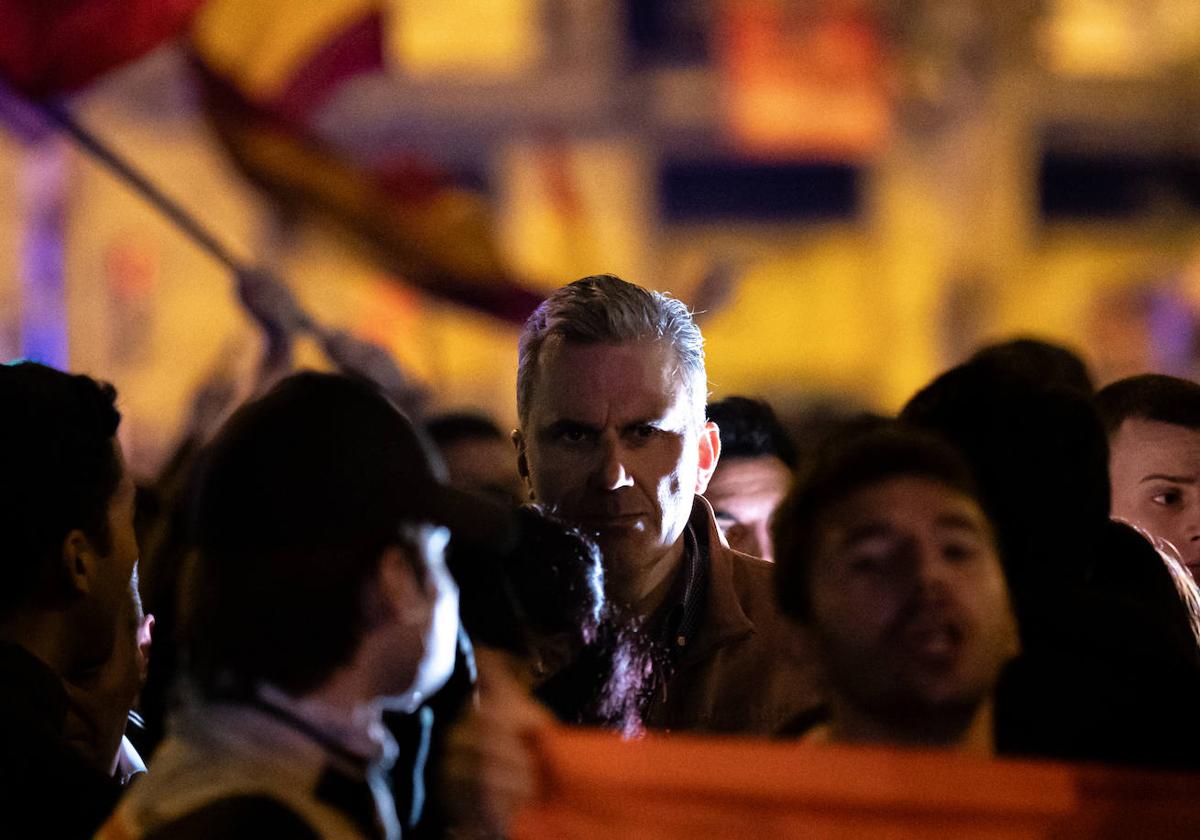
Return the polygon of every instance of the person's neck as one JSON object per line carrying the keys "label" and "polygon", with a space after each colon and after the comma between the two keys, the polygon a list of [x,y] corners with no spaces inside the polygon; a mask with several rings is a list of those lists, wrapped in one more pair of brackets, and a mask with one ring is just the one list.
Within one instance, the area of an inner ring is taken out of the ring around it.
{"label": "person's neck", "polygon": [[378,693],[371,690],[370,679],[359,668],[345,667],[339,669],[319,687],[299,697],[294,698],[297,704],[317,710],[323,715],[336,717],[353,726],[365,726],[382,717],[382,705],[379,701]]}
{"label": "person's neck", "polygon": [[18,645],[44,663],[59,677],[69,674],[79,665],[74,648],[70,643],[70,634],[65,617],[61,612],[37,611],[19,612],[0,625],[0,641]]}
{"label": "person's neck", "polygon": [[654,564],[625,578],[609,572],[608,576],[610,595],[614,600],[623,605],[635,615],[644,620],[656,614],[667,600],[674,588],[679,572],[682,567],[686,543],[685,534],[681,534],[675,543]]}
{"label": "person's neck", "polygon": [[993,705],[990,698],[981,703],[972,713],[934,712],[926,716],[910,716],[903,720],[887,720],[835,701],[832,705],[832,718],[826,726],[826,740],[837,743],[890,745],[947,749],[965,754],[987,757],[995,755],[993,727]]}
{"label": "person's neck", "polygon": [[348,679],[342,672],[318,688],[302,695],[290,694],[268,684],[259,685],[258,699],[304,725],[328,747],[331,743],[339,750],[367,763],[382,762],[389,764],[395,760],[395,746],[386,733],[382,718],[383,705],[377,699],[366,694],[355,683],[363,684],[354,674]]}

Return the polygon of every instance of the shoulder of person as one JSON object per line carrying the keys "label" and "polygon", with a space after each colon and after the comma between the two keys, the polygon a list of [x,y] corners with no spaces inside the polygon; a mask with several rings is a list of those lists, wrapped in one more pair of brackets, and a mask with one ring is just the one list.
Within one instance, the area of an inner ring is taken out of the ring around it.
{"label": "shoulder of person", "polygon": [[774,607],[774,564],[759,558],[739,552],[733,549],[722,547],[722,552],[727,555],[732,572],[734,584],[740,594],[753,598],[766,597]]}
{"label": "shoulder of person", "polygon": [[219,837],[225,840],[256,840],[267,837],[277,840],[318,840],[320,835],[296,813],[278,800],[266,795],[242,795],[212,801],[144,835],[144,840],[207,840]]}
{"label": "shoulder of person", "polygon": [[725,549],[730,567],[734,592],[743,612],[760,633],[774,634],[782,631],[785,620],[777,602],[774,579],[774,563],[729,549]]}

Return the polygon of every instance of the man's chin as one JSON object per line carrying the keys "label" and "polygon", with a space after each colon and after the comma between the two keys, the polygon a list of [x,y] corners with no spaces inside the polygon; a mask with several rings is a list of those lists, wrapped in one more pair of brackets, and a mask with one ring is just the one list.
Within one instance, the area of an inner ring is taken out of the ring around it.
{"label": "man's chin", "polygon": [[584,516],[578,517],[573,520],[580,529],[598,539],[610,538],[619,539],[631,534],[645,533],[649,528],[649,517],[643,514],[627,514],[618,516]]}
{"label": "man's chin", "polygon": [[633,527],[606,527],[599,529],[587,531],[606,553],[611,552],[642,551],[646,549],[652,541],[644,529]]}
{"label": "man's chin", "polygon": [[601,552],[602,560],[607,573],[622,576],[638,572],[655,566],[664,553],[664,548],[655,535],[639,532],[610,532],[594,535]]}

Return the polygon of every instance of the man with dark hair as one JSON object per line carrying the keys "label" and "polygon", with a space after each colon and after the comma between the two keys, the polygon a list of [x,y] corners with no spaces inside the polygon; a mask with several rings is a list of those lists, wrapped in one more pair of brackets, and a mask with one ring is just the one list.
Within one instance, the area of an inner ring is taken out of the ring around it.
{"label": "man with dark hair", "polygon": [[656,649],[655,664],[645,703],[644,720],[648,728],[768,733],[820,701],[817,687],[808,674],[809,663],[787,654],[781,637],[788,631],[771,597],[770,565],[730,550],[718,530],[710,506],[701,498],[721,454],[719,431],[705,416],[707,386],[702,335],[683,303],[607,274],[580,279],[554,292],[528,320],[520,337],[517,388],[519,429],[514,435],[520,472],[527,482],[530,498],[594,536],[602,551],[608,593],[641,627]]}
{"label": "man with dark hair", "polygon": [[450,483],[458,488],[482,493],[505,503],[520,504],[526,495],[520,477],[514,467],[511,444],[508,437],[497,424],[485,415],[473,412],[452,412],[433,417],[426,422],[426,430],[436,446],[446,465]]}
{"label": "man with dark hair", "polygon": [[714,511],[717,522],[731,547],[746,554],[769,561],[773,560],[773,545],[770,533],[771,516],[787,491],[795,458],[794,448],[770,406],[764,401],[734,395],[708,406],[708,419],[719,427],[721,442],[721,457],[704,494]]}
{"label": "man with dark hair", "polygon": [[1038,338],[1022,337],[986,345],[972,355],[968,362],[975,365],[1024,377],[1042,384],[1051,384],[1089,397],[1096,391],[1091,374],[1082,358],[1067,347]]}
{"label": "man with dark hair", "polygon": [[138,553],[133,527],[134,485],[126,470],[116,433],[120,418],[113,388],[82,375],[70,375],[33,362],[0,366],[0,576],[0,750],[0,817],[8,827],[20,826],[32,836],[89,837],[113,807],[120,790],[102,756],[92,756],[91,743],[69,743],[68,732],[91,732],[99,728],[75,683],[84,683],[112,657],[120,622],[127,620]]}
{"label": "man with dark hair", "polygon": [[776,513],[776,587],[781,606],[816,650],[828,682],[830,720],[809,733],[814,740],[955,748],[986,755],[993,753],[992,698],[1002,668],[1017,652],[1017,633],[992,527],[983,510],[965,461],[947,445],[927,436],[895,426],[883,426],[828,445]]}
{"label": "man with dark hair", "polygon": [[441,484],[440,466],[417,431],[372,384],[343,376],[302,372],[235,412],[206,453],[195,509],[196,564],[188,587],[194,596],[185,613],[184,658],[194,696],[179,710],[145,780],[133,788],[108,827],[114,837],[153,837],[284,836],[397,837],[399,828],[385,776],[395,757],[395,745],[381,723],[383,709],[411,710],[445,681],[453,666],[458,625],[457,592],[442,559],[447,524],[458,531],[488,528],[490,510]]}
{"label": "man with dark hair", "polygon": [[1200,704],[1200,661],[1188,611],[1164,563],[1148,542],[1126,525],[1111,521],[1107,445],[1104,429],[1091,400],[1076,389],[1037,380],[1024,372],[971,361],[945,372],[915,395],[902,410],[900,419],[943,436],[964,454],[979,484],[981,499],[994,524],[1021,636],[1022,655],[1006,670],[997,694],[997,746],[1001,753],[1084,760],[1195,767],[1200,750],[1200,731],[1190,710]]}
{"label": "man with dark hair", "polygon": [[1120,380],[1105,387],[1096,396],[1096,402],[1109,437],[1112,492],[1112,515],[1144,529],[1155,537],[1170,543],[1195,579],[1200,573],[1200,383],[1159,374],[1146,374]]}

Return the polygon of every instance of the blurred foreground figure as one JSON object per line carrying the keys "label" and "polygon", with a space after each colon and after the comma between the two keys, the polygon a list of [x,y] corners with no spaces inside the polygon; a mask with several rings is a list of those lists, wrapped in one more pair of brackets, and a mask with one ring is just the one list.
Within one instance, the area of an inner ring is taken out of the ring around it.
{"label": "blurred foreground figure", "polygon": [[113,387],[33,363],[0,366],[0,572],[0,747],[0,825],[17,836],[89,837],[110,812],[122,788],[114,777],[126,717],[138,688],[137,665],[125,669],[112,664],[119,655],[136,659],[135,570],[138,556],[133,526],[134,490],[116,435],[119,419]]}
{"label": "blurred foreground figure", "polygon": [[708,418],[718,426],[721,442],[721,457],[703,496],[713,508],[718,524],[732,549],[769,561],[774,560],[770,525],[771,517],[789,488],[796,453],[772,410],[766,402],[734,396],[708,406]]}
{"label": "blurred foreground figure", "polygon": [[452,551],[449,563],[461,590],[462,621],[478,652],[487,651],[493,660],[505,662],[516,682],[542,702],[564,723],[606,727],[632,737],[642,731],[639,707],[651,659],[639,633],[630,629],[618,610],[605,596],[602,560],[596,545],[578,530],[530,505],[518,510],[520,534],[514,549],[500,556],[459,556]]}
{"label": "blurred foreground figure", "polygon": [[644,694],[643,720],[648,728],[767,734],[820,701],[817,688],[808,675],[810,663],[791,656],[782,641],[788,629],[772,598],[770,565],[730,550],[719,531],[709,504],[701,497],[721,455],[718,429],[705,416],[707,384],[701,333],[683,303],[605,274],[581,279],[554,292],[529,319],[520,338],[517,399],[520,428],[515,434],[519,467],[533,501],[575,525],[596,540],[602,552],[608,595],[647,639],[653,650],[653,672]]}
{"label": "blurred foreground figure", "polygon": [[426,428],[446,465],[450,482],[457,488],[483,493],[507,504],[521,504],[525,495],[521,479],[515,468],[511,441],[495,422],[484,415],[466,412],[455,412],[436,416],[427,421]]}
{"label": "blurred foreground figure", "polygon": [[1200,657],[1188,610],[1158,552],[1132,528],[1110,520],[1108,453],[1103,426],[1090,399],[1078,389],[1040,380],[1028,371],[972,362],[946,372],[912,398],[901,414],[903,420],[943,435],[965,455],[979,484],[981,500],[994,524],[1021,636],[1021,653],[1005,672],[996,696],[997,744],[1000,753],[1149,765],[1200,767],[1200,726],[1194,712],[1200,704]]}
{"label": "blurred foreground figure", "polygon": [[949,446],[927,436],[890,425],[829,444],[781,507],[776,517],[777,589],[780,603],[816,651],[828,681],[830,720],[811,731],[810,740],[945,747],[986,755],[993,754],[993,694],[1003,666],[1017,653],[1017,633],[992,527],[981,506],[966,464]]}
{"label": "blurred foreground figure", "polygon": [[486,527],[487,517],[442,484],[426,446],[406,419],[368,382],[335,375],[304,373],[289,377],[233,415],[206,452],[195,511],[196,566],[186,578],[183,660],[192,697],[177,713],[144,781],[132,787],[102,837],[397,837],[400,829],[385,774],[396,758],[396,746],[381,722],[383,709],[411,710],[444,683],[453,666],[458,626],[457,591],[443,563],[446,528]]}
{"label": "blurred foreground figure", "polygon": [[1095,398],[1109,436],[1112,489],[1112,515],[1142,528],[1156,538],[1168,542],[1195,579],[1200,573],[1200,384],[1166,375],[1147,374],[1124,379],[1104,387]]}

